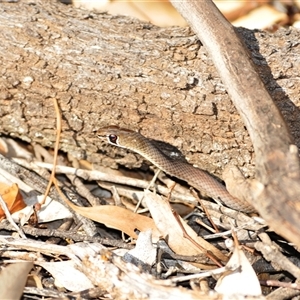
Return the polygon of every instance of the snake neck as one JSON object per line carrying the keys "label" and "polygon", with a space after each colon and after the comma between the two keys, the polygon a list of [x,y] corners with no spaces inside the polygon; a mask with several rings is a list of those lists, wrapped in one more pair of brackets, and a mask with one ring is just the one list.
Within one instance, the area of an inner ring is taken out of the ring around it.
{"label": "snake neck", "polygon": [[[169,175],[177,178],[184,181],[201,192],[205,192],[207,195],[212,196],[213,192],[213,187],[217,187],[221,190],[227,191],[224,185],[223,185],[209,174],[207,172],[195,167],[187,162],[183,162],[179,160],[173,159],[169,157],[163,152],[158,148],[146,139],[139,136],[137,140],[132,140],[130,144],[125,146],[129,149],[139,154],[149,161],[154,165]],[[134,144],[134,148],[129,146]]]}

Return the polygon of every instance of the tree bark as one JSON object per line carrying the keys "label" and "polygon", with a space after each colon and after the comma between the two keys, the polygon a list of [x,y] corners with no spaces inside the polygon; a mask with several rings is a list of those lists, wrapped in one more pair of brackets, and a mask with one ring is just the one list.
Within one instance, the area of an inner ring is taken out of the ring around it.
{"label": "tree bark", "polygon": [[[2,3],[0,9],[0,60],[1,64],[0,91],[0,132],[30,142],[52,147],[55,140],[55,115],[52,98],[58,99],[63,117],[63,131],[60,148],[80,158],[86,158],[92,162],[112,166],[125,165],[129,167],[139,167],[142,161],[139,157],[124,150],[101,144],[91,133],[94,129],[111,124],[138,130],[146,136],[167,142],[179,148],[191,162],[212,173],[220,175],[224,166],[230,163],[239,166],[246,176],[254,176],[254,153],[251,141],[240,117],[228,96],[210,57],[190,28],[161,28],[129,18],[85,11],[58,3],[35,0],[15,3]],[[237,29],[249,49],[252,59],[266,86],[284,117],[298,148],[300,144],[299,91],[299,31],[295,29],[282,29],[273,34],[242,29]]]}

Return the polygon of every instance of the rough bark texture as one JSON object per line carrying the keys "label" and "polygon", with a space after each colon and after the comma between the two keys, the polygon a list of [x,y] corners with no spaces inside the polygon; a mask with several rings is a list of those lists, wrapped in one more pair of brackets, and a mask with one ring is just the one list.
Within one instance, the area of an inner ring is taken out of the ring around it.
{"label": "rough bark texture", "polygon": [[[179,148],[194,163],[212,173],[221,174],[223,167],[229,163],[240,166],[246,175],[253,175],[253,148],[244,125],[230,100],[206,51],[189,28],[161,28],[129,18],[88,12],[60,4],[35,0],[30,2],[2,3],[0,9],[0,60],[1,64],[0,91],[0,131],[27,141],[53,147],[55,139],[55,115],[52,98],[57,98],[63,115],[63,132],[61,142],[61,149],[79,157],[85,157],[91,161],[115,167],[119,164],[134,168],[141,165],[140,157],[121,149],[101,145],[97,139],[90,137],[93,130],[105,125],[112,124],[139,130],[146,136],[171,143]],[[258,31],[239,29],[262,78],[285,118],[298,147],[300,143],[299,94],[300,67],[299,46],[300,33],[297,29],[281,30],[274,34]]]}

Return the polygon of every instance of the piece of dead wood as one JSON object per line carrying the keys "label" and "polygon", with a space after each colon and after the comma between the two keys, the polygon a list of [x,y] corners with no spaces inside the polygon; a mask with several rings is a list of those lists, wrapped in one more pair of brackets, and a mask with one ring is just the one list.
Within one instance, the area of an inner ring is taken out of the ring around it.
{"label": "piece of dead wood", "polygon": [[230,96],[246,125],[252,140],[256,157],[256,180],[245,192],[245,196],[274,230],[300,247],[300,226],[299,222],[300,208],[300,186],[299,182],[300,176],[298,149],[293,143],[285,123],[279,111],[265,87],[244,45],[233,27],[223,16],[211,1],[192,1],[188,0],[183,2],[172,0],[173,4],[190,24],[211,56],[223,82]]}

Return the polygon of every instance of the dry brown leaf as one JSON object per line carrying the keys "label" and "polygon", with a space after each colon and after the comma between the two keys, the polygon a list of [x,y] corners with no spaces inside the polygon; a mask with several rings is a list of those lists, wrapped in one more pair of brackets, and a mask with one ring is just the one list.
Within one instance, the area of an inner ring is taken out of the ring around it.
{"label": "dry brown leaf", "polygon": [[[17,184],[13,184],[12,186],[2,183],[0,183],[0,194],[5,202],[10,213],[13,213],[22,209],[27,206],[26,205],[21,194],[20,193],[19,188]],[[5,215],[2,209],[0,207],[0,219],[5,218]]]}
{"label": "dry brown leaf", "polygon": [[0,291],[1,299],[21,299],[26,282],[29,271],[33,268],[33,262],[19,262],[9,265],[1,270],[0,279]]}
{"label": "dry brown leaf", "polygon": [[2,137],[0,140],[0,153],[4,155],[6,155],[8,151],[8,148],[6,143],[4,139]]}
{"label": "dry brown leaf", "polygon": [[265,5],[253,10],[249,13],[240,18],[233,22],[233,25],[238,27],[241,26],[251,29],[264,29],[269,27],[280,22],[286,22],[288,17],[286,13],[280,12],[270,5]]}
{"label": "dry brown leaf", "polygon": [[68,205],[76,212],[87,218],[91,219],[97,222],[104,224],[108,227],[116,229],[124,232],[128,235],[133,238],[137,238],[136,230],[141,231],[145,231],[151,229],[153,235],[153,239],[159,239],[159,233],[155,225],[154,221],[150,218],[132,212],[124,208],[116,206],[105,205],[101,206],[87,207],[80,207],[75,205],[71,202],[67,201]]}

